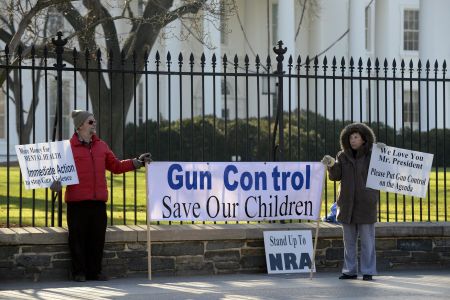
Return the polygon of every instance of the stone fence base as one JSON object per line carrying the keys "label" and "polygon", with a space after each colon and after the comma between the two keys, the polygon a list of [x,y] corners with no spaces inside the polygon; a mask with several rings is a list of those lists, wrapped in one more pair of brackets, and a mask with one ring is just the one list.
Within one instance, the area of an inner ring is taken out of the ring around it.
{"label": "stone fence base", "polygon": [[[281,224],[163,225],[151,227],[151,263],[153,276],[199,275],[212,274],[262,272],[266,272],[266,267],[263,237],[263,231],[272,230],[311,230],[314,237],[316,223],[296,223],[294,224]],[[70,268],[70,258],[67,242],[67,231],[63,228],[29,228],[0,228],[0,280],[18,280],[67,279]],[[379,272],[415,268],[450,268],[450,223],[381,223],[376,225],[376,235],[377,265]],[[135,275],[147,276],[147,235],[146,226],[114,226],[108,228],[104,256],[104,272],[111,277],[122,277]],[[317,272],[329,271],[340,272],[343,256],[342,230],[340,226],[324,223],[320,225],[316,259]]]}

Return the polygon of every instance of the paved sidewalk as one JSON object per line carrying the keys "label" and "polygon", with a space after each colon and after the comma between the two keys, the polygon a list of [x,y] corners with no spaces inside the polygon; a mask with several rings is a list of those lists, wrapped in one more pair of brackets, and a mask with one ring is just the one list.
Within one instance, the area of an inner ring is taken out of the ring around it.
{"label": "paved sidewalk", "polygon": [[390,272],[374,277],[374,281],[370,282],[359,280],[338,280],[338,273],[317,273],[311,281],[307,275],[286,275],[246,274],[206,276],[178,277],[160,277],[149,281],[144,278],[134,278],[114,279],[107,282],[93,282],[79,283],[67,281],[43,282],[0,282],[0,299],[59,299],[63,300],[76,299],[187,299],[230,299],[245,300],[272,299],[311,299],[318,298],[347,299],[431,299],[450,299],[450,271],[424,271]]}

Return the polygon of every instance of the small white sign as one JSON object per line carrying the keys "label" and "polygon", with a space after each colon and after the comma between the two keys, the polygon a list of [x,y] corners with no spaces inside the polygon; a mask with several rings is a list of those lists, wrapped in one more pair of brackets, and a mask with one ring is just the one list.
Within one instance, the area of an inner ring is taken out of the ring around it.
{"label": "small white sign", "polygon": [[388,146],[381,148],[374,145],[370,162],[366,186],[373,189],[413,196],[417,196],[422,198],[426,196],[429,179],[429,174],[431,169],[433,158],[433,154],[426,153],[393,147]]}
{"label": "small white sign", "polygon": [[313,251],[311,230],[299,230],[297,231],[264,231],[264,238],[265,250],[266,256],[267,270],[269,274],[294,273],[306,273],[311,271],[311,267],[314,273],[316,271],[313,260]]}
{"label": "small white sign", "polygon": [[26,189],[45,188],[50,187],[53,181],[59,180],[63,186],[77,184],[79,183],[75,164],[69,140],[63,141],[21,145],[16,145],[15,147],[24,183]]}

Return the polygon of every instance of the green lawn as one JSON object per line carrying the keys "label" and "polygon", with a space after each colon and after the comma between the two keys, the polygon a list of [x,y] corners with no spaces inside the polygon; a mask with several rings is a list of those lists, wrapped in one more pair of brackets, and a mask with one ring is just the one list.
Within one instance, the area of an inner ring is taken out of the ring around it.
{"label": "green lawn", "polygon": [[[381,222],[407,221],[444,221],[448,220],[447,214],[450,208],[450,204],[445,200],[444,177],[444,172],[441,168],[438,173],[438,181],[436,181],[436,170],[432,171],[430,178],[430,190],[426,198],[421,199],[392,194],[381,193],[380,210]],[[108,224],[146,224],[145,170],[136,171],[136,186],[134,171],[124,175],[114,175],[112,187],[110,178],[108,177],[110,196],[108,203]],[[9,226],[51,226],[51,212],[52,204],[50,191],[44,189],[26,190],[22,183],[22,190],[19,180],[20,176],[19,167],[11,167],[10,171],[9,196]],[[5,227],[7,223],[7,172],[6,167],[0,167],[0,227]],[[334,183],[328,180],[323,195],[322,216],[326,216],[328,208],[332,204],[334,197]],[[65,205],[63,205],[63,226],[66,226]],[[124,179],[125,177],[126,195],[123,194]],[[449,191],[449,182],[445,188]],[[22,194],[22,202],[20,202],[20,194]],[[33,216],[33,206],[36,210]],[[55,226],[58,220],[55,216]],[[137,211],[133,211],[136,205]],[[111,211],[111,204],[114,209]]]}

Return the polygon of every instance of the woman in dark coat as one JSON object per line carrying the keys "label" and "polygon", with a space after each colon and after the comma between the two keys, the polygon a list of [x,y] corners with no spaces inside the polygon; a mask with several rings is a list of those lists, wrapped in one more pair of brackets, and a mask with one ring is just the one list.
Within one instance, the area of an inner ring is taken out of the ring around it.
{"label": "woman in dark coat", "polygon": [[[379,199],[379,191],[367,188],[366,184],[372,148],[375,142],[375,136],[372,130],[367,125],[360,123],[353,123],[345,127],[340,134],[341,151],[337,153],[336,160],[326,154],[321,161],[328,167],[329,179],[333,181],[340,181],[340,187],[337,202],[337,221],[341,223],[343,228],[344,252],[344,263],[340,279],[356,279],[358,274],[357,253],[357,240],[359,235],[361,243],[360,270],[363,275],[363,280],[372,280],[372,275],[376,275],[375,226],[377,219],[377,206]],[[379,142],[379,148],[385,145]]]}

